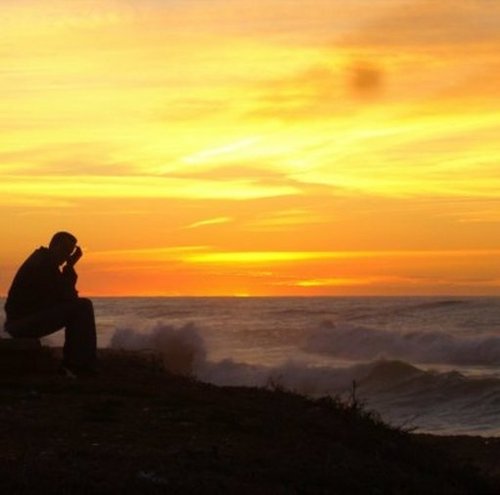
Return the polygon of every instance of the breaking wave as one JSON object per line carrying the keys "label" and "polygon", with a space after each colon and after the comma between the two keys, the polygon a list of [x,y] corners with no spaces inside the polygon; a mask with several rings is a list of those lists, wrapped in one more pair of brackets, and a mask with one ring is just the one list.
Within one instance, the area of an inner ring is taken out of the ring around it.
{"label": "breaking wave", "polygon": [[160,355],[165,368],[171,372],[184,375],[194,375],[202,380],[219,385],[246,386],[265,386],[271,383],[282,386],[288,389],[312,395],[332,393],[347,387],[353,378],[352,369],[342,369],[310,367],[292,360],[280,366],[255,365],[237,362],[231,359],[226,359],[216,362],[208,361],[206,345],[198,328],[192,323],[179,327],[158,323],[149,328],[135,328],[129,327],[117,328],[110,342],[110,347],[116,349],[140,351],[154,351]]}
{"label": "breaking wave", "polygon": [[480,335],[472,337],[450,335],[444,332],[430,331],[397,332],[343,323],[335,324],[329,321],[325,321],[307,339],[303,347],[306,352],[324,354],[334,357],[361,361],[381,359],[399,359],[415,363],[451,364],[460,365],[500,365],[500,336],[492,335]]}
{"label": "breaking wave", "polygon": [[[495,433],[497,417],[500,413],[500,379],[493,377],[469,378],[455,371],[443,372],[422,369],[403,360],[381,359],[373,353],[368,361],[343,367],[325,366],[313,366],[297,361],[289,361],[277,366],[252,365],[228,359],[215,362],[208,360],[205,342],[198,327],[192,323],[178,327],[158,323],[152,327],[139,329],[129,327],[117,329],[111,340],[110,346],[115,349],[156,351],[161,355],[165,368],[174,373],[195,376],[200,380],[222,386],[277,386],[309,396],[340,395],[349,394],[355,381],[360,399],[370,408],[376,409],[386,421],[396,425],[424,426],[423,431],[450,433],[471,432],[471,424],[478,424],[481,433],[488,432],[491,424],[491,434]],[[335,345],[335,353],[367,357],[357,346],[367,346],[380,351],[395,335],[358,327],[334,326],[329,324],[308,343],[310,347],[326,351],[327,344]],[[400,341],[392,348],[402,353],[415,355],[434,345],[434,353],[451,340],[439,340],[437,335],[423,336],[400,336]],[[470,342],[454,343],[455,351],[464,352]],[[348,349],[357,349],[355,353]]]}
{"label": "breaking wave", "polygon": [[203,339],[193,324],[187,324],[178,328],[157,322],[152,328],[143,331],[128,327],[117,329],[111,339],[110,344],[111,348],[126,350],[153,351],[160,354],[165,368],[172,373],[188,375],[193,374],[201,364],[206,361],[206,347]]}

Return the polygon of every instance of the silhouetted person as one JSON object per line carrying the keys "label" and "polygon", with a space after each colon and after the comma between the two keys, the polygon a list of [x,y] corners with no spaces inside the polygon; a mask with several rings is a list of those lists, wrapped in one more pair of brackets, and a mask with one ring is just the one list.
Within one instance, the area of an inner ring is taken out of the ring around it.
{"label": "silhouetted person", "polygon": [[82,250],[77,244],[77,238],[68,232],[57,232],[52,238],[48,247],[41,247],[35,250],[20,267],[11,285],[5,305],[6,321],[3,329],[14,338],[39,338],[65,328],[65,339],[61,371],[67,374],[79,375],[95,372],[96,356],[96,329],[92,302],[88,299],[79,297],[76,288],[77,275],[74,266],[82,256]]}

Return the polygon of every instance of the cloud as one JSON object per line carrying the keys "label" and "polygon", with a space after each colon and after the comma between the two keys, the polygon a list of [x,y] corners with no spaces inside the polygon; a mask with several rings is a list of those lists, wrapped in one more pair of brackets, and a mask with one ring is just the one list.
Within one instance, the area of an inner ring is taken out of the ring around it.
{"label": "cloud", "polygon": [[261,94],[256,103],[256,108],[249,112],[250,117],[279,119],[284,120],[305,120],[329,117],[334,115],[342,110],[342,95],[344,94],[345,78],[341,70],[324,65],[315,65],[278,79],[269,80],[261,84]]}
{"label": "cloud", "polygon": [[225,181],[193,179],[181,179],[168,177],[150,176],[91,176],[87,175],[59,176],[32,175],[28,177],[3,175],[0,184],[0,193],[14,195],[32,195],[32,197],[67,198],[170,198],[243,200],[295,195],[300,194],[300,189],[291,185],[270,184],[266,185],[246,180],[231,180]]}
{"label": "cloud", "polygon": [[381,64],[369,58],[353,59],[346,54],[333,62],[328,62],[329,55],[333,50],[325,47],[323,51],[326,61],[300,69],[295,72],[277,79],[269,80],[261,84],[261,95],[256,101],[256,108],[248,113],[252,117],[268,118],[286,120],[319,120],[337,119],[347,116],[358,110],[353,99],[362,96],[381,96],[384,83],[384,71]]}
{"label": "cloud", "polygon": [[89,252],[87,256],[91,262],[121,262],[144,261],[148,263],[161,262],[183,259],[186,254],[194,254],[201,251],[202,252],[209,250],[211,246],[201,245],[182,245],[178,246],[161,247],[126,249],[111,249]]}
{"label": "cloud", "polygon": [[214,160],[214,159],[219,161],[226,156],[231,156],[240,152],[254,147],[259,140],[258,138],[246,138],[226,143],[222,145],[205,149],[184,157],[183,161],[190,164],[205,163],[203,162]]}
{"label": "cloud", "polygon": [[138,10],[132,7],[131,2],[125,2],[118,0],[110,0],[103,2],[96,0],[73,0],[69,2],[62,0],[52,0],[48,2],[40,0],[17,0],[13,2],[4,2],[11,5],[4,6],[3,17],[6,27],[11,27],[18,31],[48,28],[55,29],[64,29],[106,27],[132,19],[137,16]]}
{"label": "cloud", "polygon": [[[293,173],[289,172],[286,165],[279,164],[283,160],[283,156],[279,157],[270,156],[261,158],[256,165],[232,165],[204,164],[202,168],[188,168],[184,170],[180,169],[169,173],[168,177],[177,179],[196,180],[218,181],[222,183],[243,182],[266,188],[290,188],[296,191],[296,195],[305,195],[313,193],[321,193],[330,195],[335,187],[329,186],[324,186],[322,183],[302,182],[299,177],[293,177]],[[268,162],[268,167],[264,169],[263,162]]]}
{"label": "cloud", "polygon": [[489,44],[500,39],[500,33],[497,26],[500,21],[500,6],[498,2],[489,0],[467,1],[444,0],[439,2],[431,0],[421,0],[410,2],[393,2],[391,8],[383,9],[383,15],[374,15],[372,19],[364,23],[361,29],[346,36],[342,42],[342,46],[391,47],[408,47],[416,49],[427,49],[431,46],[438,47],[458,47],[463,46],[468,48],[482,44]]}
{"label": "cloud", "polygon": [[45,214],[49,210],[57,210],[58,215],[62,215],[64,210],[75,208],[77,207],[76,203],[70,199],[40,197],[36,197],[20,194],[22,195],[14,195],[5,193],[0,196],[0,206],[3,208],[12,208],[19,209],[22,211],[21,215],[29,215],[34,213]]}
{"label": "cloud", "polygon": [[195,222],[185,227],[187,229],[195,229],[201,227],[215,225],[223,224],[231,222],[233,219],[230,217],[214,217],[216,218],[211,218]]}
{"label": "cloud", "polygon": [[274,232],[282,230],[287,231],[293,230],[294,227],[299,227],[307,225],[326,223],[331,224],[332,220],[331,216],[325,215],[309,209],[291,209],[269,213],[264,216],[260,216],[254,220],[249,221],[244,228],[260,231],[265,231]]}
{"label": "cloud", "polygon": [[53,175],[86,175],[90,176],[133,175],[137,172],[137,167],[131,163],[121,162],[114,156],[117,152],[116,148],[110,144],[97,141],[64,141],[56,143],[31,145],[19,143],[11,148],[5,146],[0,151],[0,161],[3,165],[1,174],[19,175],[28,176],[32,174],[48,176]]}
{"label": "cloud", "polygon": [[402,277],[390,277],[386,276],[370,277],[361,276],[359,277],[329,277],[310,279],[305,279],[290,283],[289,285],[306,288],[325,287],[359,286],[370,285],[381,285],[386,286],[389,284],[400,284],[402,283],[407,284],[414,280]]}
{"label": "cloud", "polygon": [[266,168],[261,164],[254,165],[245,163],[239,164],[233,164],[221,165],[219,160],[201,167],[191,168],[183,168],[167,174],[169,177],[180,178],[193,178],[213,180],[217,178],[220,180],[261,180],[265,182],[277,182],[281,180],[285,181],[287,178],[285,174],[271,168]]}
{"label": "cloud", "polygon": [[500,256],[500,250],[394,250],[392,251],[248,251],[226,252],[212,252],[188,254],[183,258],[186,262],[207,264],[264,264],[268,263],[310,261],[323,260],[392,259],[400,258],[404,259],[457,258],[466,258],[470,256]]}
{"label": "cloud", "polygon": [[500,223],[500,208],[495,209],[487,210],[480,210],[466,211],[449,213],[445,215],[456,219],[457,222],[466,224],[471,223],[478,223],[493,224]]}

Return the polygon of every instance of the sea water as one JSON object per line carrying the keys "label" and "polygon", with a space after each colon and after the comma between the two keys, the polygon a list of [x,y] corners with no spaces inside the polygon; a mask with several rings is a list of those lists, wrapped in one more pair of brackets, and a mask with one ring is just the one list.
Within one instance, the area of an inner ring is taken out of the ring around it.
{"label": "sea water", "polygon": [[[400,427],[441,434],[500,435],[500,298],[448,297],[316,297],[292,298],[274,297],[270,298],[94,298],[99,347],[158,351],[163,357],[166,366],[176,372],[193,374],[201,380],[220,385],[279,386],[310,396],[349,396],[355,383],[356,398],[364,403],[366,408],[377,411],[385,421]],[[62,332],[44,339],[51,345],[61,345],[63,337]]]}

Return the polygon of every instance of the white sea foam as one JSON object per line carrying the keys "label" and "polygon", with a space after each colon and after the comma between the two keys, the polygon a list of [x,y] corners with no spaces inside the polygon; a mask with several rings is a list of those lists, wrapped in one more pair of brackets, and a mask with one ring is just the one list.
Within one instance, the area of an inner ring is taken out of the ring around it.
{"label": "white sea foam", "polygon": [[125,350],[146,350],[158,352],[162,358],[165,368],[172,372],[180,374],[193,374],[206,360],[206,351],[205,342],[192,324],[187,324],[178,328],[157,322],[150,330],[141,331],[128,327],[117,329],[111,339],[110,347]]}
{"label": "white sea foam", "polygon": [[464,377],[457,373],[444,373],[426,372],[403,361],[375,360],[341,367],[327,366],[313,366],[297,360],[290,360],[276,366],[266,366],[237,362],[231,359],[225,359],[215,362],[207,359],[206,345],[199,329],[193,324],[175,327],[161,323],[157,323],[149,329],[136,330],[130,327],[117,329],[111,340],[110,347],[118,349],[156,352],[161,356],[166,369],[177,374],[194,375],[204,381],[225,386],[281,386],[286,389],[309,395],[324,395],[341,393],[350,389],[354,380],[367,392],[384,392],[389,388],[401,386],[408,387],[405,392],[409,392],[425,374],[428,385],[432,381],[434,385],[444,377]]}
{"label": "white sea foam", "polygon": [[442,331],[418,331],[404,332],[385,330],[372,327],[354,325],[347,323],[335,323],[325,320],[316,331],[311,332],[303,347],[307,352],[325,354],[335,357],[362,361],[380,359],[400,359],[415,363],[453,364],[460,365],[500,365],[500,336],[485,334],[474,336],[466,336],[452,335]]}
{"label": "white sea foam", "polygon": [[224,359],[217,362],[209,361],[207,357],[206,345],[199,329],[192,323],[177,327],[158,322],[150,328],[134,328],[130,326],[117,329],[111,339],[110,347],[116,349],[146,351],[154,351],[161,355],[165,368],[173,373],[194,375],[205,381],[219,385],[266,386],[272,384],[302,393],[313,395],[334,393],[347,389],[353,380],[366,373],[366,365],[342,368],[316,367],[292,360],[278,366],[255,365],[237,362],[231,359]]}

